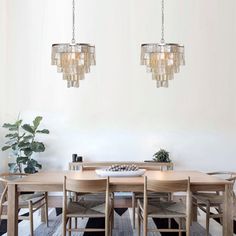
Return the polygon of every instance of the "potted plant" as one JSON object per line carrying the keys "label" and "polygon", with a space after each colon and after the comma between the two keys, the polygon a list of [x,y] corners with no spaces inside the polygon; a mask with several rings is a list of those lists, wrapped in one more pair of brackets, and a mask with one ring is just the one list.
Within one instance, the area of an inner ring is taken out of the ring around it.
{"label": "potted plant", "polygon": [[45,129],[39,130],[39,126],[42,120],[42,116],[38,116],[33,120],[32,124],[22,124],[23,120],[19,119],[13,124],[7,123],[3,123],[3,128],[8,129],[9,133],[4,136],[8,139],[1,151],[11,150],[12,154],[16,159],[16,163],[9,163],[9,167],[11,172],[18,172],[22,173],[22,165],[24,168],[24,173],[34,173],[39,171],[37,170],[42,168],[42,165],[38,163],[34,158],[33,160],[33,154],[43,152],[45,151],[45,147],[43,143],[36,140],[36,136],[40,134],[49,134],[49,130]]}
{"label": "potted plant", "polygon": [[167,163],[171,162],[170,158],[169,157],[169,152],[165,151],[167,150],[161,149],[153,155],[154,159],[153,157],[153,161],[158,162]]}

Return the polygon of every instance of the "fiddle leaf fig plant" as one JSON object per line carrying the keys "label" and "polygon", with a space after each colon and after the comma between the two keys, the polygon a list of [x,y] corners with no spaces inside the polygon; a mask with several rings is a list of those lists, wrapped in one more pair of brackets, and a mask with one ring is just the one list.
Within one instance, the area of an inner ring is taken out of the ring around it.
{"label": "fiddle leaf fig plant", "polygon": [[14,172],[18,172],[22,173],[22,166],[24,166],[24,173],[34,173],[41,169],[42,165],[38,163],[34,158],[33,160],[33,154],[43,152],[45,151],[45,147],[42,142],[36,141],[36,137],[40,134],[49,134],[49,129],[39,129],[40,124],[43,118],[41,116],[37,116],[33,121],[32,124],[22,124],[23,121],[19,118],[14,124],[6,123],[3,124],[3,128],[8,129],[9,133],[4,136],[8,139],[5,143],[6,146],[2,147],[2,151],[11,150],[12,154],[16,159],[16,163],[10,163],[9,166],[10,171]]}
{"label": "fiddle leaf fig plant", "polygon": [[153,155],[154,158],[153,159],[154,161],[159,162],[171,162],[170,158],[169,157],[169,152],[165,151],[167,150],[161,149]]}

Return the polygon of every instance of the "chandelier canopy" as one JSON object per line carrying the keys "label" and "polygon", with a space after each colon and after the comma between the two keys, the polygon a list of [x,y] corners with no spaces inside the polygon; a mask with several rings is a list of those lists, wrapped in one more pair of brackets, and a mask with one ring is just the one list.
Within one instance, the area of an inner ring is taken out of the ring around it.
{"label": "chandelier canopy", "polygon": [[95,47],[88,44],[80,44],[75,42],[75,0],[73,0],[72,3],[73,8],[72,11],[73,20],[72,21],[72,39],[71,43],[65,44],[53,44],[52,47],[51,60],[51,64],[57,66],[57,72],[63,73],[63,79],[67,81],[67,88],[74,87],[79,87],[79,80],[85,79],[85,74],[90,72],[90,66],[96,64],[95,57]]}
{"label": "chandelier canopy", "polygon": [[174,74],[180,72],[180,65],[185,65],[184,46],[174,43],[165,43],[164,36],[164,0],[162,0],[162,37],[160,43],[146,44],[141,44],[141,65],[146,65],[147,72],[152,73],[152,79],[157,81],[157,87],[168,87],[168,81],[174,78]]}

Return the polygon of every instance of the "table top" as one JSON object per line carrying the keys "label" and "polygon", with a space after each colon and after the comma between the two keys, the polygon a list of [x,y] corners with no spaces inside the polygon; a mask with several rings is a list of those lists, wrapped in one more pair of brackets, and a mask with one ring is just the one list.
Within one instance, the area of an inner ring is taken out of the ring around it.
{"label": "table top", "polygon": [[[34,184],[59,185],[63,184],[64,176],[74,179],[96,179],[101,178],[92,170],[86,171],[53,171],[41,172],[21,178],[13,180],[9,180],[8,184],[16,184],[21,185]],[[210,185],[221,185],[230,184],[230,182],[215,176],[208,175],[205,173],[197,171],[155,171],[147,170],[144,175],[151,179],[164,180],[178,180],[190,178],[191,185],[200,185],[198,184],[205,185],[203,184]],[[143,177],[141,176],[139,177],[114,177],[110,178],[110,183],[116,185],[143,185]]]}

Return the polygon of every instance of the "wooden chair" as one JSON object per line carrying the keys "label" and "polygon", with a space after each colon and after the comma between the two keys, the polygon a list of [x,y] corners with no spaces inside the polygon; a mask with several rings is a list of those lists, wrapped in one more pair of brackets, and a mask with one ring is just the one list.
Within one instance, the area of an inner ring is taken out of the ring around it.
{"label": "wooden chair", "polygon": [[[147,236],[147,231],[158,232],[179,232],[180,236],[182,235],[182,232],[186,232],[186,236],[190,236],[191,199],[190,184],[190,179],[184,180],[168,181],[154,180],[148,179],[145,175],[144,182],[144,199],[138,199],[138,235],[140,235],[141,222],[143,226],[143,236]],[[152,200],[148,199],[148,192],[167,192],[165,193],[173,192],[171,193],[178,192],[186,192],[186,205],[182,202],[167,201],[157,200]],[[177,229],[171,229],[170,227],[167,229],[148,229],[148,217],[155,218],[164,218],[169,219],[174,218],[178,220],[179,228]],[[183,223],[183,221],[185,219],[185,228]]]}
{"label": "wooden chair", "polygon": [[[220,218],[221,222],[222,222],[223,213],[222,206],[222,205],[224,201],[224,197],[222,192],[198,192],[193,194],[193,200],[194,198],[193,204],[197,205],[202,211],[206,213],[206,235],[208,236],[209,232],[210,218]],[[224,179],[232,182],[232,185],[236,184],[235,183],[236,177],[236,173],[234,172],[212,172],[207,174],[212,175],[224,177],[226,177]],[[217,211],[215,212],[211,212],[212,207],[213,208]],[[235,200],[235,195],[234,198]]]}
{"label": "wooden chair", "polygon": [[[44,193],[38,192],[34,193],[26,194],[21,194],[19,197],[19,210],[24,208],[29,209],[29,216],[20,216],[19,214],[19,220],[29,220],[30,222],[30,235],[33,236],[34,234],[33,217],[33,213],[42,208],[43,207],[45,207],[45,216],[47,227],[48,225],[48,197],[47,192]],[[0,220],[7,219],[8,219],[7,212],[8,203],[7,199],[8,189],[8,185],[7,183],[9,179],[23,178],[27,174],[23,174],[15,173],[17,174],[10,173],[0,174],[0,181],[4,189],[0,199]]]}
{"label": "wooden chair", "polygon": [[[163,171],[164,170],[173,169],[173,164],[168,163],[167,162],[165,166],[163,162],[162,165],[153,165],[153,163],[145,163],[139,162],[141,163],[135,163],[139,168],[149,170]],[[132,221],[133,229],[135,229],[136,215],[136,211],[137,199],[143,198],[143,194],[141,193],[137,193],[133,192],[132,195]],[[82,172],[83,171],[94,170],[98,168],[106,168],[110,166],[105,163],[100,163],[99,165],[91,163],[92,164],[87,163],[80,166]],[[156,198],[169,199],[171,198],[171,194],[169,193],[153,193],[149,195],[149,198]],[[112,194],[112,206],[114,206],[114,194]],[[114,215],[112,215],[112,221],[114,224]],[[122,164],[121,162],[118,164]],[[125,161],[124,164],[126,164]],[[111,208],[114,209],[114,207]]]}
{"label": "wooden chair", "polygon": [[[143,199],[143,193],[137,193],[133,192],[132,195],[132,221],[133,229],[135,229],[136,217],[136,212],[137,200],[139,199]],[[148,196],[149,199],[163,199],[170,200],[171,198],[171,193],[150,193]],[[148,170],[159,171],[163,171],[165,167],[164,165],[158,166],[148,165],[148,162],[146,165],[142,165],[140,168]],[[166,167],[168,171],[168,166],[166,166]]]}
{"label": "wooden chair", "polygon": [[[111,222],[109,222],[109,218],[111,214],[109,190],[109,178],[105,179],[86,180],[80,179],[67,179],[67,177],[64,177],[64,184],[63,189],[64,193],[63,208],[63,236],[65,236],[68,231],[70,236],[72,232],[96,232],[105,231],[105,236],[111,235]],[[75,227],[72,228],[72,218],[96,218],[105,217],[105,229],[95,228],[78,228],[76,222]],[[71,192],[81,194],[88,193],[97,194],[105,192],[105,199],[101,200],[102,199],[91,198],[91,194],[86,197],[85,195],[77,201],[74,201],[73,198],[68,198],[67,194]],[[105,205],[101,209],[93,208],[103,204]],[[68,227],[66,226],[69,221]]]}

